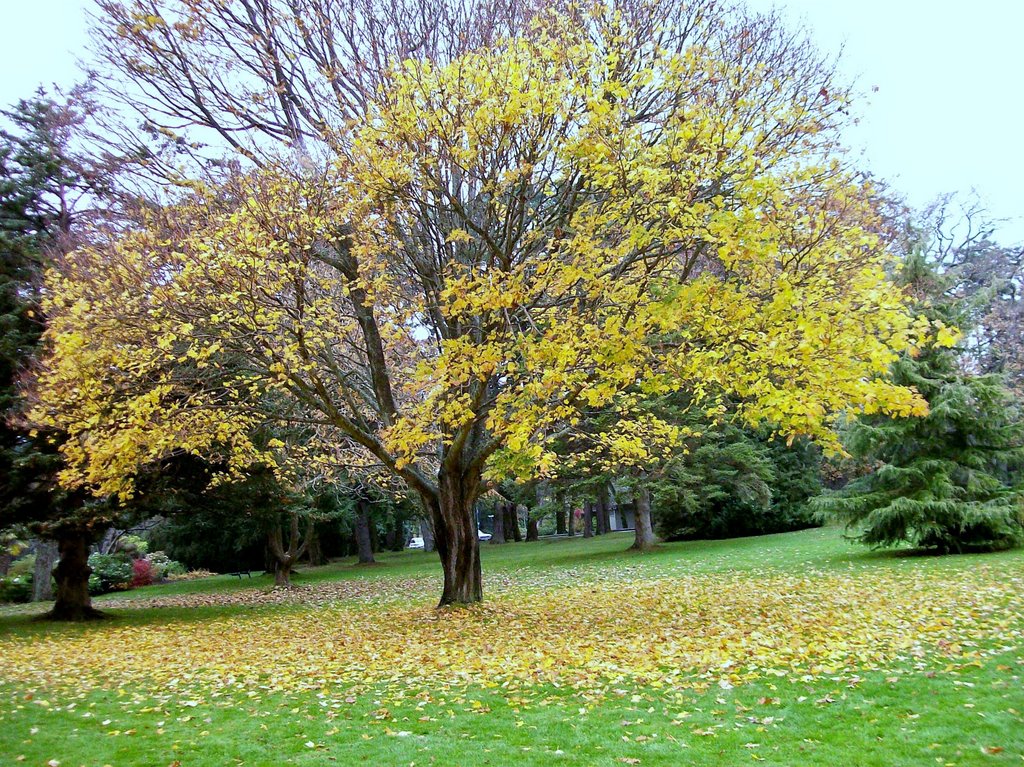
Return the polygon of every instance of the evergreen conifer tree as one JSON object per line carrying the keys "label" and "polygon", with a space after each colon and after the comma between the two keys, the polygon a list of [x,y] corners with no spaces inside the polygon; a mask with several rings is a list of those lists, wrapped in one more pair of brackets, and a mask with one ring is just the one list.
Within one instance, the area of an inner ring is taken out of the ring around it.
{"label": "evergreen conifer tree", "polygon": [[[957,350],[933,345],[914,356],[906,355],[893,365],[892,378],[897,385],[914,387],[929,401],[930,413],[922,418],[895,419],[879,415],[863,416],[850,425],[845,441],[851,454],[873,465],[872,470],[848,484],[842,491],[816,499],[815,505],[821,514],[843,520],[859,542],[879,547],[904,543],[945,552],[999,549],[1014,546],[1024,540],[1024,484],[1018,470],[1024,465],[1024,429],[1020,409],[998,375],[970,375],[959,368]],[[943,300],[942,279],[920,253],[909,256],[903,274],[910,289],[921,298],[925,312],[948,323],[959,320],[956,303]]]}

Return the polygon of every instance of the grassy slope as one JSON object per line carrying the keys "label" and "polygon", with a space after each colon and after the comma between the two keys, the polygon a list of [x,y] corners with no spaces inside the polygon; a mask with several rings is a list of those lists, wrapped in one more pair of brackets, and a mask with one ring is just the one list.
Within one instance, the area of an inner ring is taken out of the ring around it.
{"label": "grassy slope", "polygon": [[[927,666],[811,679],[764,679],[730,688],[653,687],[625,681],[599,698],[539,681],[528,698],[477,683],[427,694],[411,685],[405,697],[399,668],[395,680],[346,689],[218,691],[189,700],[146,689],[85,689],[60,692],[0,676],[0,763],[44,764],[53,758],[65,765],[110,765],[331,764],[620,764],[665,765],[705,764],[916,765],[1021,764],[1024,758],[1024,664],[1017,638],[988,648],[993,654],[977,665]],[[485,578],[502,599],[598,581],[607,574],[638,581],[666,576],[763,578],[767,574],[832,573],[856,578],[876,573],[955,579],[978,569],[1021,572],[1022,552],[969,557],[919,558],[864,552],[843,542],[835,530],[825,529],[752,539],[667,545],[648,557],[626,552],[627,535],[484,547]],[[220,578],[133,591],[138,606],[112,609],[113,619],[98,625],[55,627],[31,623],[23,613],[0,618],[0,652],[16,652],[20,641],[57,637],[70,643],[85,638],[99,642],[121,629],[172,624],[182,630],[221,619],[244,621],[255,615],[301,616],[313,608],[301,604],[209,605],[226,592],[259,595],[269,586],[269,579]],[[350,584],[371,590],[402,584],[393,607],[423,610],[438,588],[435,555],[408,552],[382,557],[384,564],[367,569],[340,563],[302,573],[297,581],[308,588]],[[195,605],[146,609],[144,600],[174,596],[197,601]],[[1018,629],[1024,616],[1016,615],[1008,624]],[[566,610],[586,610],[586,604],[571,603]],[[135,650],[112,645],[112,654]]]}

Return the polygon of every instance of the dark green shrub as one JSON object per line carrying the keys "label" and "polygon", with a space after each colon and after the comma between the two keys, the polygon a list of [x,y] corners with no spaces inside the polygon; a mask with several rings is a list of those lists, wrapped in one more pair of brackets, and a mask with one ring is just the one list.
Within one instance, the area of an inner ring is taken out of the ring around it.
{"label": "dark green shrub", "polygon": [[32,592],[32,577],[30,573],[27,575],[10,575],[0,577],[0,603],[21,603],[30,601]]}
{"label": "dark green shrub", "polygon": [[30,578],[34,573],[36,558],[35,554],[30,554],[14,561],[11,565],[8,571],[8,576],[28,575]]}
{"label": "dark green shrub", "polygon": [[211,503],[208,507],[171,516],[166,523],[148,532],[151,547],[161,550],[174,561],[183,563],[187,569],[206,569],[216,572],[224,572],[239,569],[261,569],[265,562],[266,533],[248,514]]}
{"label": "dark green shrub", "polygon": [[658,535],[667,540],[722,538],[768,534],[807,528],[817,525],[807,500],[821,491],[820,454],[814,446],[800,439],[788,447],[782,440],[774,440],[767,434],[724,424],[716,430],[707,430],[692,451],[669,464],[661,477],[651,484],[654,518]]}
{"label": "dark green shrub", "polygon": [[132,560],[124,554],[103,554],[95,553],[89,556],[89,565],[93,571],[90,577],[90,593],[100,594],[116,590],[129,589],[133,578],[133,569]]}

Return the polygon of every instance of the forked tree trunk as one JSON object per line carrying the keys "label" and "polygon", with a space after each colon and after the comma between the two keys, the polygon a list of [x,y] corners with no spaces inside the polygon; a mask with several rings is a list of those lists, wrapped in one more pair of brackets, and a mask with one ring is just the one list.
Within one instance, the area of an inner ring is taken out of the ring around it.
{"label": "forked tree trunk", "polygon": [[424,498],[432,513],[437,551],[443,568],[444,584],[439,607],[480,602],[483,596],[481,567],[477,529],[473,511],[473,505],[479,490],[479,478],[468,480],[456,470],[442,470],[439,474],[438,496]]}
{"label": "forked tree trunk", "polygon": [[582,521],[583,525],[583,538],[589,538],[593,537],[593,503],[589,500],[584,503],[584,512]]}
{"label": "forked tree trunk", "polygon": [[58,556],[58,547],[56,541],[46,540],[40,540],[36,548],[36,559],[33,580],[33,594],[32,598],[34,602],[43,601],[48,601],[54,598],[53,593],[53,572]]}
{"label": "forked tree trunk", "polygon": [[92,607],[88,586],[89,577],[92,571],[88,563],[89,547],[89,536],[85,531],[70,530],[58,533],[57,544],[60,560],[54,571],[56,583],[55,603],[52,610],[40,617],[45,620],[72,621],[81,621],[92,620],[104,617],[102,613]]}
{"label": "forked tree trunk", "polygon": [[290,577],[293,564],[292,558],[286,555],[285,557],[276,557],[275,565],[275,586],[286,588],[290,588],[291,584]]}
{"label": "forked tree trunk", "polygon": [[505,543],[505,531],[504,522],[506,514],[504,503],[500,503],[496,506],[493,518],[491,537],[488,544],[496,545]]}
{"label": "forked tree trunk", "polygon": [[312,520],[309,521],[305,537],[301,537],[299,529],[299,518],[297,513],[291,513],[289,521],[289,535],[286,549],[280,525],[275,525],[268,534],[268,540],[269,548],[275,559],[275,586],[290,587],[291,583],[290,579],[292,570],[295,564],[302,556],[309,546],[315,526]]}
{"label": "forked tree trunk", "polygon": [[635,502],[635,541],[631,548],[643,552],[652,550],[655,543],[651,519],[651,505],[649,489],[644,485],[640,485],[634,490]]}
{"label": "forked tree trunk", "polygon": [[373,552],[369,506],[367,501],[361,498],[356,501],[355,532],[359,564],[375,564]]}

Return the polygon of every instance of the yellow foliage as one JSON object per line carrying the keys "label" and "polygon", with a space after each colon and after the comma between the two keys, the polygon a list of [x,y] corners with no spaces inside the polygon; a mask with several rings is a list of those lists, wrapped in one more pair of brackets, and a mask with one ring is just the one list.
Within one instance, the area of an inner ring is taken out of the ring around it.
{"label": "yellow foliage", "polygon": [[[738,398],[743,417],[835,446],[831,428],[842,412],[923,413],[925,404],[916,393],[883,380],[894,356],[924,342],[930,330],[909,316],[904,296],[884,276],[888,263],[872,189],[844,168],[831,137],[836,113],[814,96],[778,97],[780,72],[747,65],[705,45],[673,55],[654,47],[624,51],[614,34],[603,49],[562,18],[547,15],[528,38],[508,40],[445,65],[403,61],[331,166],[316,174],[272,167],[235,177],[220,189],[200,188],[136,228],[84,248],[48,281],[51,360],[42,377],[38,421],[68,433],[66,482],[129,495],[135,469],[178,450],[228,457],[232,466],[289,461],[325,473],[342,462],[397,473],[422,491],[439,460],[467,469],[480,457],[497,473],[537,474],[551,470],[551,436],[578,423],[584,410],[613,406],[623,392],[720,391]],[[624,425],[611,450],[628,466],[654,460],[679,437],[669,424],[639,417]],[[257,448],[253,434],[268,423],[297,417],[308,435],[304,451]]]}

